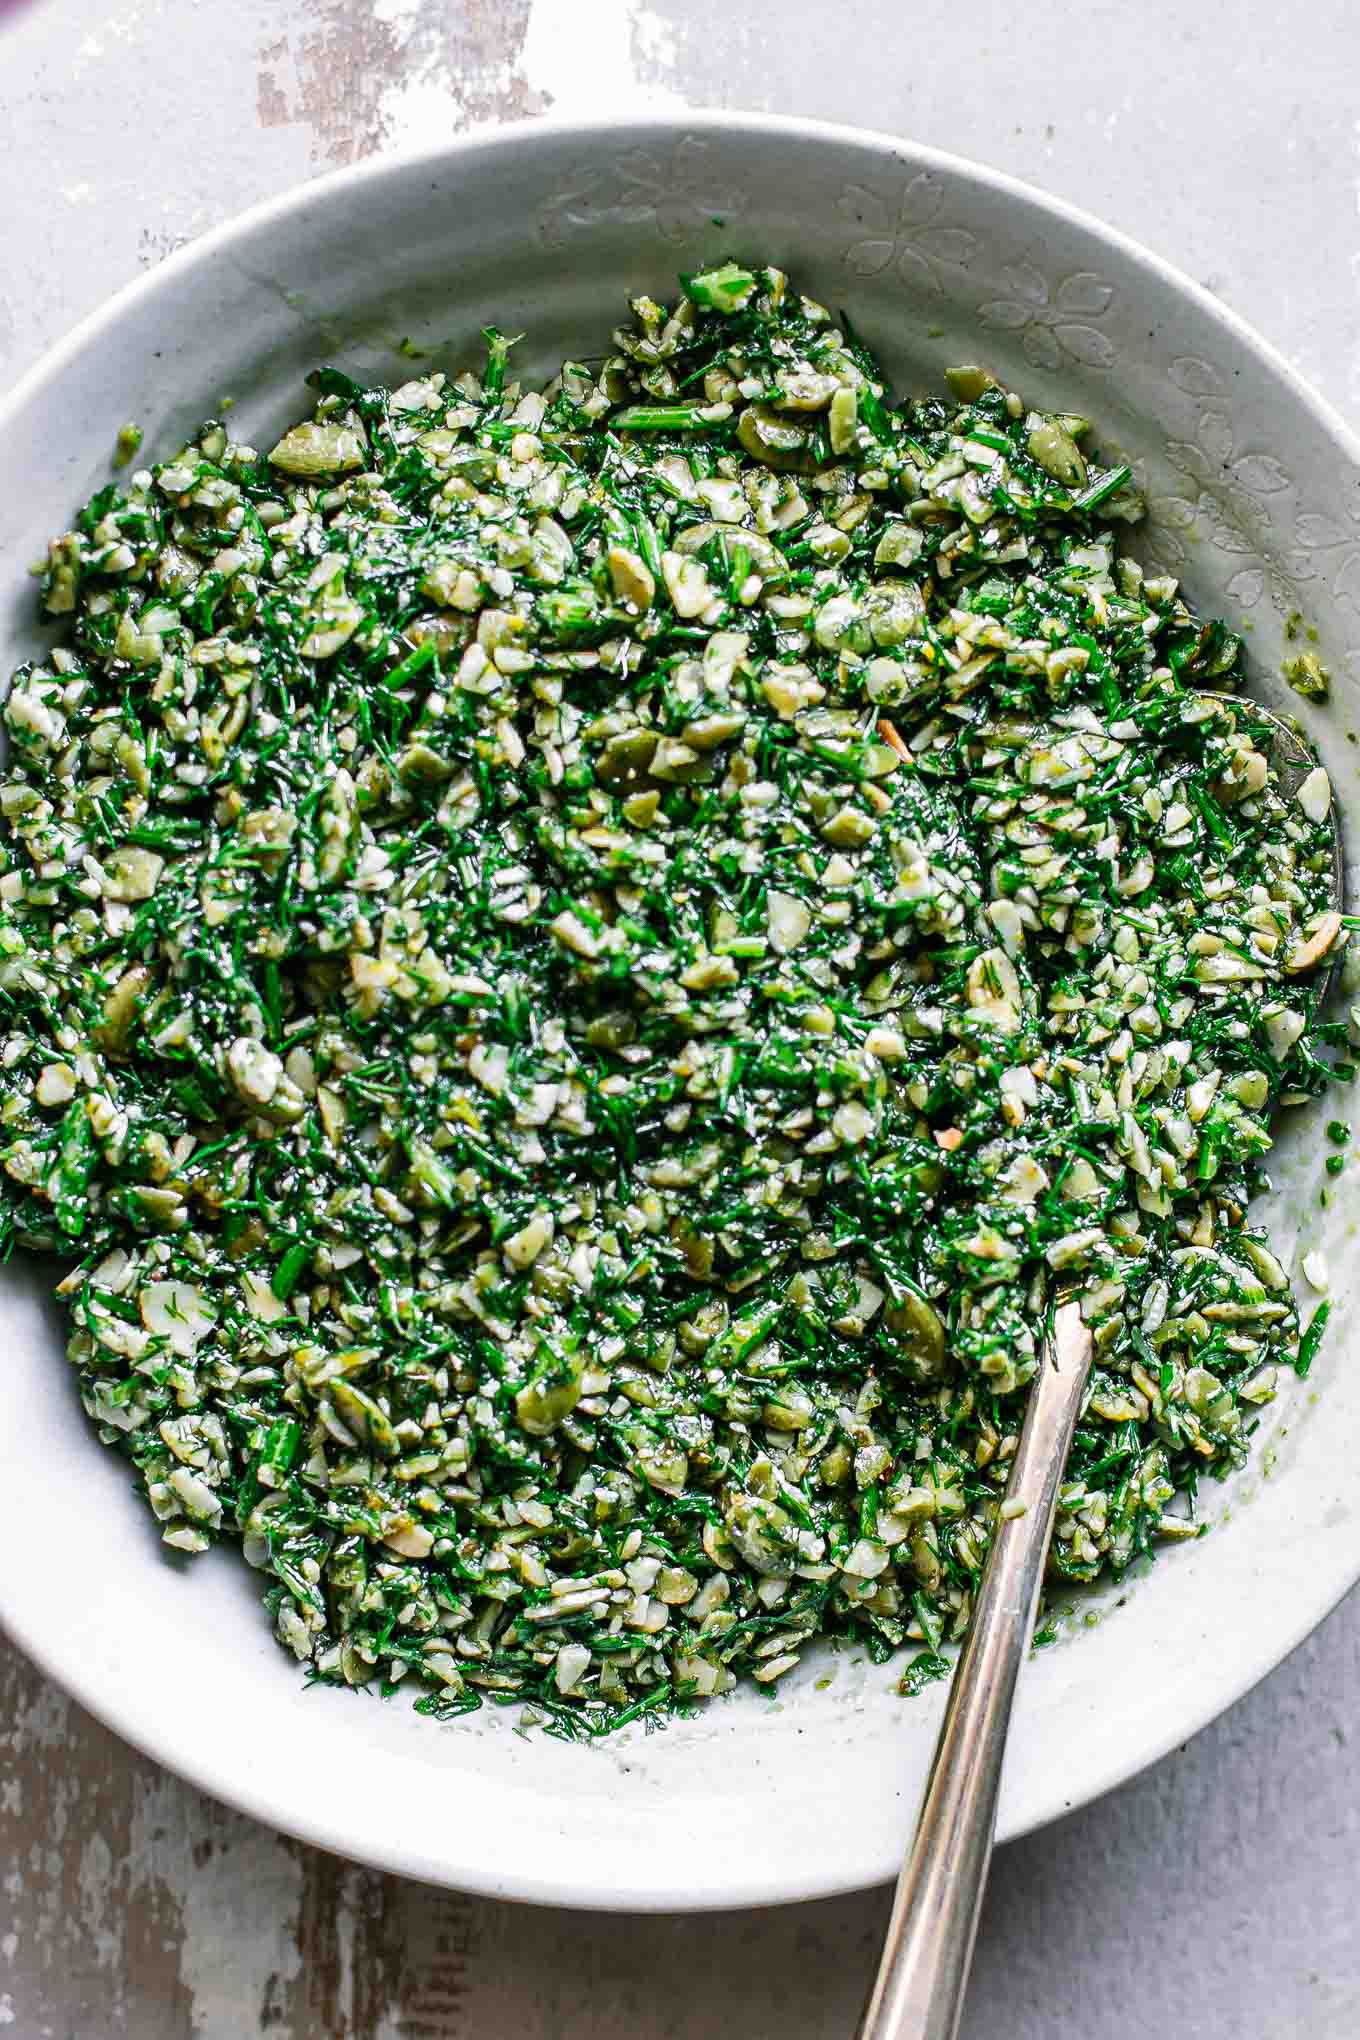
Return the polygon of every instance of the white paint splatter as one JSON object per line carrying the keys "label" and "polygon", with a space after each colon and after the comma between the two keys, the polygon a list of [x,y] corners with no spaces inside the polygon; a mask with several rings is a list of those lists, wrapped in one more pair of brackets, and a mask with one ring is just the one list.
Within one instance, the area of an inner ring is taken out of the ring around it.
{"label": "white paint splatter", "polygon": [[425,66],[417,67],[386,88],[379,103],[387,145],[402,149],[435,147],[472,123],[469,104],[484,93],[508,92],[514,80],[509,64],[488,66],[476,74],[446,69],[443,60],[435,58]]}
{"label": "white paint splatter", "polygon": [[583,15],[575,0],[535,0],[520,55],[520,68],[529,86],[549,99],[553,115],[576,116],[684,109],[684,94],[648,74],[674,70],[678,58],[670,25],[637,0],[594,0],[589,15],[589,34],[583,33]]}
{"label": "white paint splatter", "polygon": [[379,106],[385,147],[412,148],[434,146],[496,112],[545,101],[550,112],[566,116],[684,108],[684,96],[661,81],[679,63],[671,26],[638,0],[592,0],[588,35],[576,0],[534,0],[521,46],[506,45],[477,64],[438,48],[420,53],[428,16],[423,0],[375,0],[374,18],[391,29],[403,59]]}
{"label": "white paint splatter", "polygon": [[82,1925],[97,1962],[111,1970],[119,1960],[123,1949],[122,1923],[110,1901],[115,1869],[111,1850],[105,1837],[97,1832],[88,1835],[81,1848],[77,1872],[77,1887]]}
{"label": "white paint splatter", "polygon": [[508,54],[474,65],[463,56],[457,60],[439,48],[420,56],[421,31],[427,16],[425,0],[374,0],[374,19],[392,30],[402,62],[378,102],[385,146],[400,148],[434,147],[475,122],[480,107],[509,102],[517,84],[515,58]]}
{"label": "white paint splatter", "polygon": [[12,1746],[18,1749],[33,1747],[44,1749],[59,1749],[65,1745],[70,1735],[70,1703],[56,1687],[44,1681],[28,1703],[24,1705],[12,1724]]}
{"label": "white paint splatter", "polygon": [[183,1930],[179,1940],[181,1974],[192,2001],[193,2032],[210,2040],[245,2031],[270,1992],[298,1975],[301,1960],[295,1938],[303,1876],[300,1861],[276,1833],[223,1809],[194,1824],[198,1833],[205,1828],[214,1845],[204,1860],[190,1861],[185,1832],[186,1794],[170,1776],[137,1776],[127,1859],[134,1884],[143,1880],[161,1885],[181,1912]]}

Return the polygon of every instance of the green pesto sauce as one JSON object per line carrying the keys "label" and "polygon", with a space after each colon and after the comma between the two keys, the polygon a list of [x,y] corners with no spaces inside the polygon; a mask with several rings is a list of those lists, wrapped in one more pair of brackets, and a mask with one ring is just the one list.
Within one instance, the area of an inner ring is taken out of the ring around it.
{"label": "green pesto sauce", "polygon": [[1250,1219],[1275,1107],[1323,1087],[1312,976],[1345,936],[1328,913],[1329,834],[1275,783],[1264,730],[1214,692],[1239,683],[1241,643],[1122,553],[1118,534],[1142,512],[1127,466],[1102,462],[1085,419],[1036,412],[978,368],[954,371],[948,394],[893,402],[869,351],[779,273],[729,263],[692,279],[673,308],[638,297],[598,369],[570,362],[542,393],[509,380],[510,344],[492,332],[484,371],[373,390],[321,369],[314,413],[263,455],[213,425],[174,458],[99,493],[51,549],[43,593],[60,645],[13,678],[0,809],[3,1237],[64,1257],[71,1358],[98,1435],[129,1457],[172,1547],[240,1539],[284,1643],[321,1679],[415,1687],[433,1712],[515,1701],[562,1732],[596,1731],[755,1680],[772,1687],[825,1634],[908,1659],[906,1691],[938,1677],[968,1617],[1056,1288],[1080,1286],[1099,1350],[1059,1505],[1052,1574],[1088,1582],[1189,1531],[1197,1477],[1240,1465],[1280,1364],[1310,1365],[1328,1306],[1303,1339],[1287,1276]]}

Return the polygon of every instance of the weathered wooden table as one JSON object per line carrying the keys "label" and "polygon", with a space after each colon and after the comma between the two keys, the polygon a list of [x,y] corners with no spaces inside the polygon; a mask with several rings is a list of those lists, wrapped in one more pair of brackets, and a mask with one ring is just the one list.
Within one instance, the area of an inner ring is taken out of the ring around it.
{"label": "weathered wooden table", "polygon": [[[736,7],[714,0],[36,0],[0,18],[0,101],[8,146],[0,189],[0,384],[127,276],[259,195],[378,149],[434,140],[477,119],[696,103],[792,110],[905,131],[1030,176],[1153,242],[1254,319],[1343,406],[1360,416],[1360,139],[1353,96],[1360,34],[1347,0],[1315,0],[1302,33],[1233,1],[1051,0],[1047,8],[869,0]],[[839,2040],[851,2031],[885,1912],[882,1893],[760,1914],[639,1920],[517,1909],[387,1879],[296,1845],[211,1803],[129,1751],[0,1645],[0,2026],[23,2040],[595,2040]],[[1360,1846],[1360,1603],[1354,1600],[1251,1698],[1139,1782],[998,1857],[966,2030],[976,2040],[1132,2040],[1162,2029],[1195,2040],[1353,2040],[1360,2031],[1360,1948],[1353,1893]]]}

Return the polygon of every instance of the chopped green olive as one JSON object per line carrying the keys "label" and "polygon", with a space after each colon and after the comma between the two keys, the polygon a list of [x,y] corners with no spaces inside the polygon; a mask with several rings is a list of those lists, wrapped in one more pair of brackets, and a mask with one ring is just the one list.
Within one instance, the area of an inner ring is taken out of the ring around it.
{"label": "chopped green olive", "polygon": [[885,1306],[884,1319],[896,1342],[898,1363],[910,1378],[922,1385],[931,1385],[938,1382],[946,1372],[946,1334],[944,1324],[939,1315],[923,1298],[907,1292],[900,1301]]}

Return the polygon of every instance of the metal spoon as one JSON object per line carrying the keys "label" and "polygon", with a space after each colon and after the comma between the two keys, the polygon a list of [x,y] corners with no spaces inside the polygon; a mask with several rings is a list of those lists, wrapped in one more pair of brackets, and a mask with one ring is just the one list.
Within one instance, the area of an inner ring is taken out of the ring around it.
{"label": "metal spoon", "polygon": [[1012,1702],[1021,1663],[1028,1648],[1059,1489],[1092,1358],[1093,1342],[1074,1300],[1058,1307],[1034,1382],[1007,1490],[1007,1504],[1023,1503],[1023,1513],[1002,1514],[987,1560],[970,1630],[958,1663],[911,1851],[900,1876],[880,1967],[859,2031],[861,2040],[956,2040],[993,1843],[998,1793]]}
{"label": "metal spoon", "polygon": [[[992,1850],[999,1786],[1016,1683],[1033,1625],[1059,1490],[1092,1359],[1093,1345],[1075,1300],[1057,1308],[1031,1394],[1005,1500],[981,1583],[970,1630],[959,1660],[911,1849],[898,1882],[880,1966],[857,2040],[956,2040]],[[1214,696],[1270,727],[1273,765],[1283,792],[1292,796],[1319,761],[1295,725],[1255,701],[1232,695]],[[1335,808],[1331,813],[1333,904],[1344,910],[1344,860]],[[1324,998],[1337,965],[1333,961],[1318,982]]]}

